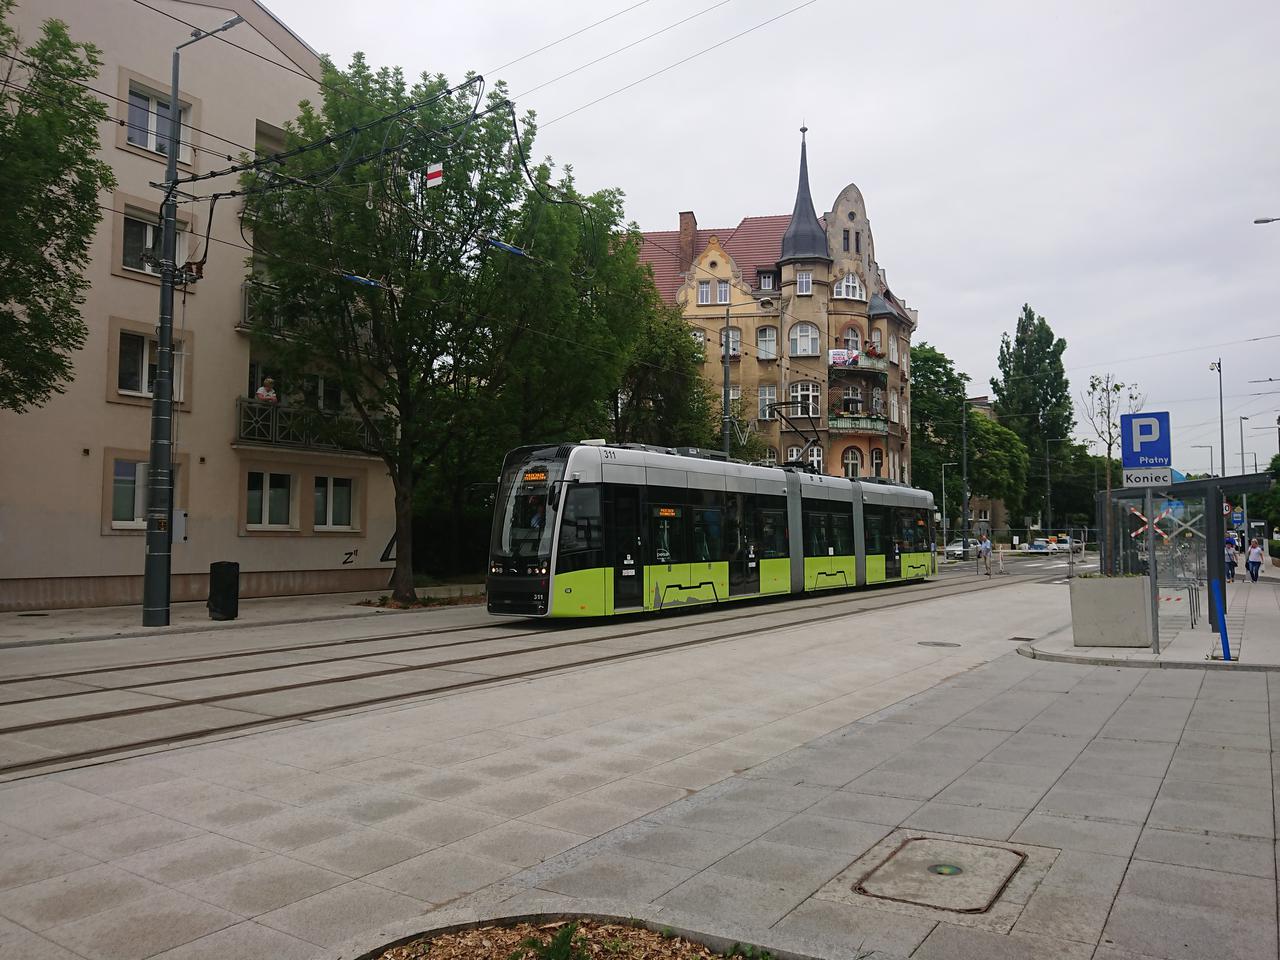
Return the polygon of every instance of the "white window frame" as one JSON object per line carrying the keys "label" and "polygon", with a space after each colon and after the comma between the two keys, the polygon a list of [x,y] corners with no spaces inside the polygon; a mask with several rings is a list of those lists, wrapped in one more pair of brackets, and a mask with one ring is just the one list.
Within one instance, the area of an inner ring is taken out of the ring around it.
{"label": "white window frame", "polygon": [[[124,262],[124,247],[122,234],[120,269],[157,277],[161,276],[161,268],[158,255],[161,246],[162,226],[153,214],[128,208],[124,214],[123,231],[127,232],[130,220],[144,226],[143,241],[144,260],[137,267]],[[179,224],[176,232],[175,253],[175,263],[180,267],[187,262],[187,231]],[[152,263],[147,263],[145,257],[146,251],[157,251]]]}
{"label": "white window frame", "polygon": [[889,338],[889,359],[891,363],[898,364],[899,360],[898,338],[891,336]]}
{"label": "white window frame", "polygon": [[861,351],[861,334],[857,327],[849,326],[842,333],[842,339],[847,350],[856,351]]}
{"label": "white window frame", "polygon": [[[842,399],[844,412],[848,415],[858,415],[857,411],[861,408],[863,398],[862,387],[859,385],[852,385],[843,387]],[[850,404],[849,401],[858,401],[854,404]],[[854,409],[850,410],[851,405]]]}
{"label": "white window frame", "polygon": [[[315,513],[315,498],[319,495],[315,485],[324,480],[325,523],[314,523],[313,529],[325,531],[345,531],[358,529],[356,518],[356,479],[351,477],[324,475],[315,475],[312,483],[313,509],[313,522]],[[349,485],[349,515],[347,524],[334,524],[333,519],[334,500],[333,493],[335,481],[346,481]]]}
{"label": "white window frame", "polygon": [[717,304],[723,305],[730,303],[730,282],[727,280],[717,280]]}
{"label": "white window frame", "polygon": [[884,470],[884,455],[882,450],[878,448],[873,448],[871,452],[871,460],[872,476],[877,477],[881,477]]}
{"label": "white window frame", "polygon": [[801,454],[803,448],[798,446],[791,446],[787,448],[787,462],[797,462]]}
{"label": "white window frame", "polygon": [[[158,366],[158,339],[132,330],[120,330],[118,334],[116,365],[116,390],[119,395],[150,398],[154,396],[154,383],[152,379],[152,369]],[[140,389],[135,390],[119,386],[120,369],[125,352],[125,337],[130,337],[143,342],[140,372]],[[185,379],[185,356],[183,341],[175,340],[172,345],[173,357],[173,384],[172,399],[176,402],[183,402]]]}
{"label": "white window frame", "polygon": [[[136,461],[123,458],[114,458],[111,479],[112,486],[111,495],[111,530],[146,530],[146,506],[149,469],[149,463],[145,461]],[[116,464],[132,464],[134,468],[133,488],[133,518],[126,520],[115,518],[115,508]]]}
{"label": "white window frame", "polygon": [[778,456],[776,451],[771,446],[766,448],[763,461],[766,465],[775,466],[778,461]]}
{"label": "white window frame", "polygon": [[778,360],[778,328],[770,325],[758,327],[756,336],[757,356],[758,360]]}
{"label": "white window frame", "polygon": [[741,403],[742,390],[741,386],[736,384],[731,384],[729,388],[730,414],[737,418],[741,418],[742,402]]}
{"label": "white window frame", "polygon": [[[126,105],[126,140],[130,145],[165,157],[168,153],[160,145],[168,141],[170,134],[169,128],[171,121],[168,113],[170,97],[130,82],[128,99]],[[179,101],[180,116],[178,161],[189,164],[191,159],[190,134],[190,105],[184,105]],[[146,116],[145,127],[136,123],[134,117],[135,98],[146,99]],[[161,119],[156,108],[162,103],[166,108],[166,116]],[[160,129],[162,123],[165,129]]]}
{"label": "white window frame", "polygon": [[[729,357],[740,357],[742,346],[742,332],[741,328],[735,327],[729,327]],[[719,348],[723,354],[725,335],[723,326],[719,332],[718,340]]]}
{"label": "white window frame", "polygon": [[812,271],[797,271],[796,276],[796,294],[802,296],[812,295]]}
{"label": "white window frame", "polygon": [[793,405],[794,416],[817,417],[821,414],[821,388],[819,384],[813,381],[799,381],[789,384],[788,399]]}
{"label": "white window frame", "polygon": [[[304,391],[313,391],[317,409],[327,412],[340,412],[343,408],[343,401],[340,384],[334,377],[316,373],[304,374],[303,381]],[[330,406],[325,401],[325,393],[337,390],[337,400],[336,405]]]}
{"label": "white window frame", "polygon": [[849,447],[842,453],[842,466],[843,476],[850,479],[855,479],[861,476],[862,466],[862,457],[860,449],[856,447]]}
{"label": "white window frame", "polygon": [[[250,470],[245,473],[246,509],[246,519],[245,526],[247,530],[291,530],[296,528],[295,518],[297,507],[296,487],[297,479],[293,473],[280,473],[264,470]],[[289,481],[288,519],[282,523],[270,523],[270,501],[271,479],[275,477],[286,477]],[[249,478],[257,474],[263,478],[262,497],[257,521],[250,520],[248,516],[248,494]]]}
{"label": "white window frame", "polygon": [[883,389],[877,386],[872,388],[871,395],[871,412],[873,416],[883,417],[885,413],[883,394]]}
{"label": "white window frame", "polygon": [[882,331],[878,328],[874,328],[870,334],[871,344],[875,352],[879,355],[883,355],[882,342]]}
{"label": "white window frame", "polygon": [[770,409],[771,405],[777,402],[777,386],[773,384],[760,384],[758,388],[758,420],[770,421],[776,419],[776,412]]}
{"label": "white window frame", "polygon": [[[790,355],[794,357],[807,356],[819,356],[821,351],[820,332],[817,326],[807,321],[799,321],[792,326],[789,332]],[[803,345],[800,339],[802,330],[809,349],[800,349]]]}
{"label": "white window frame", "polygon": [[697,348],[703,355],[705,360],[706,340],[706,334],[704,330],[697,328],[691,329],[691,336],[697,346]]}
{"label": "white window frame", "polygon": [[890,401],[889,406],[890,416],[890,420],[895,423],[899,422],[899,408],[898,395],[891,390],[889,396]]}
{"label": "white window frame", "polygon": [[860,282],[857,276],[851,271],[835,284],[833,294],[835,298],[844,299],[864,299]]}
{"label": "white window frame", "polygon": [[709,305],[711,302],[711,295],[710,280],[699,280],[697,283],[697,305]]}
{"label": "white window frame", "polygon": [[823,448],[816,444],[810,447],[807,457],[808,462],[813,466],[818,473],[823,473],[824,469],[824,453]]}
{"label": "white window frame", "polygon": [[770,291],[773,289],[773,274],[767,272],[759,274],[759,289]]}

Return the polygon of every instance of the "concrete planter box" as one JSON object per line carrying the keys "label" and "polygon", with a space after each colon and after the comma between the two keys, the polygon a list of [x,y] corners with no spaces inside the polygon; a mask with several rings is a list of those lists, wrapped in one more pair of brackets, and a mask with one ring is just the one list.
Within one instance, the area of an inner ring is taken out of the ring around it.
{"label": "concrete planter box", "polygon": [[1085,577],[1072,579],[1069,586],[1074,647],[1122,647],[1149,648],[1151,641],[1151,606],[1149,577]]}

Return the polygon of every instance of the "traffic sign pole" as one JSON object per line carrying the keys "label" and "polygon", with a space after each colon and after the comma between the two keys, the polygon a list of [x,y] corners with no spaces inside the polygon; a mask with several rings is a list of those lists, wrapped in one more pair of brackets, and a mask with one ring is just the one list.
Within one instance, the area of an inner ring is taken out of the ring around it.
{"label": "traffic sign pole", "polygon": [[[1157,656],[1160,652],[1159,627],[1158,621],[1159,609],[1159,594],[1155,550],[1155,519],[1147,521],[1146,533],[1148,578],[1150,582],[1151,600],[1151,650]],[[1152,487],[1148,486],[1145,492],[1146,517],[1154,517],[1154,499]]]}

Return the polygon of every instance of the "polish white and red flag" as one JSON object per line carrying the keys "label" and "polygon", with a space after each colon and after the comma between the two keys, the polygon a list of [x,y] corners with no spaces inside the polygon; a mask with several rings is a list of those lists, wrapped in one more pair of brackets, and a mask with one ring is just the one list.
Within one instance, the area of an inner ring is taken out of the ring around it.
{"label": "polish white and red flag", "polygon": [[427,165],[424,178],[426,189],[439,185],[443,182],[443,167],[442,163],[435,163]]}

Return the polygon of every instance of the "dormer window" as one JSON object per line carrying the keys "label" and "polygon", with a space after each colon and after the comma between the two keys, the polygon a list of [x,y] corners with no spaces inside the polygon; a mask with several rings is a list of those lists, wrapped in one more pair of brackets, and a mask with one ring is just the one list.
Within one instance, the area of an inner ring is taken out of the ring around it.
{"label": "dormer window", "polygon": [[697,301],[698,305],[709,305],[711,301],[710,280],[699,280],[698,284]]}
{"label": "dormer window", "polygon": [[796,276],[796,291],[797,295],[812,295],[812,271],[797,271]]}
{"label": "dormer window", "polygon": [[717,284],[717,304],[728,304],[730,300],[730,285],[728,280],[720,280]]}
{"label": "dormer window", "polygon": [[770,273],[761,273],[759,276],[759,289],[764,290],[772,290],[774,281],[773,275]]}

